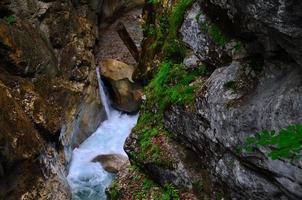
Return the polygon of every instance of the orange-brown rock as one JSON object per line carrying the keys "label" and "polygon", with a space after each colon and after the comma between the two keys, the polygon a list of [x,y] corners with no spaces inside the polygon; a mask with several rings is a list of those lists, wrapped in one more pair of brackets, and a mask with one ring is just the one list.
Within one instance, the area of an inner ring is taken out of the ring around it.
{"label": "orange-brown rock", "polygon": [[139,107],[141,103],[142,92],[141,88],[139,84],[133,83],[132,79],[132,75],[134,70],[134,67],[119,61],[111,59],[106,59],[100,63],[102,75],[109,84],[109,93],[111,94],[113,106],[122,111],[129,112],[129,113],[138,111]]}
{"label": "orange-brown rock", "polygon": [[[104,118],[103,110],[99,97],[95,73],[95,65],[94,56],[92,51],[97,37],[96,15],[99,1],[95,1],[93,6],[88,1],[62,1],[58,0],[44,1],[5,0],[0,2],[0,131],[0,199],[12,200],[17,199],[71,199],[69,189],[59,176],[66,175],[66,166],[69,161],[64,155],[63,147],[70,148],[78,145],[92,133]],[[52,151],[47,150],[52,147]]]}
{"label": "orange-brown rock", "polygon": [[6,52],[1,52],[6,60],[10,65],[5,67],[8,71],[13,73],[18,74],[29,76],[33,76],[35,74],[46,74],[49,76],[53,76],[58,72],[57,65],[57,60],[51,48],[47,42],[43,38],[40,31],[38,30],[29,23],[25,21],[20,20],[12,25],[8,25],[4,20],[0,20],[0,44],[4,45],[6,49]]}

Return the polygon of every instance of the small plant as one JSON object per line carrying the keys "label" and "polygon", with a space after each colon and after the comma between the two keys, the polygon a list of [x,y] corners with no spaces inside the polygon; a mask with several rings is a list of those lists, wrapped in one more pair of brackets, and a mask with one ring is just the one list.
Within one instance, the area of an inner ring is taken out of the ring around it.
{"label": "small plant", "polygon": [[203,185],[201,181],[196,181],[192,183],[194,193],[201,199],[202,198],[204,194],[204,190]]}
{"label": "small plant", "polygon": [[237,53],[241,51],[243,47],[243,45],[240,41],[235,43],[237,44],[234,46],[234,52]]}
{"label": "small plant", "polygon": [[141,149],[141,154],[139,155],[141,160],[145,160],[147,155],[152,155],[153,160],[156,161],[157,161],[160,154],[160,150],[158,146],[157,145],[152,143],[152,139],[157,136],[159,134],[157,129],[153,128],[151,129],[147,128],[143,130],[142,130],[139,136],[139,141]]}
{"label": "small plant", "polygon": [[156,186],[154,182],[152,180],[145,178],[143,181],[143,189],[145,190],[149,190],[151,188]]}
{"label": "small plant", "polygon": [[237,82],[235,81],[229,81],[224,84],[224,88],[230,90],[234,90],[235,91],[237,87],[236,84],[237,86]]}
{"label": "small plant", "polygon": [[121,195],[121,192],[117,183],[115,181],[110,188],[110,199],[113,200],[118,200]]}
{"label": "small plant", "polygon": [[182,41],[181,41],[177,39],[171,39],[166,41],[163,47],[163,52],[166,58],[170,60],[172,60],[177,63],[178,63],[182,62],[186,55],[186,50],[187,50],[185,46]]}
{"label": "small plant", "polygon": [[200,12],[195,16],[195,20],[198,22],[196,23],[200,23],[200,17],[202,14],[202,12]]}
{"label": "small plant", "polygon": [[148,3],[155,5],[159,3],[161,1],[159,0],[148,0]]}
{"label": "small plant", "polygon": [[219,192],[218,191],[216,198],[216,200],[223,200],[224,198],[223,199],[223,194]]}
{"label": "small plant", "polygon": [[299,125],[292,125],[277,132],[273,130],[271,131],[265,130],[257,134],[257,136],[247,138],[246,143],[244,150],[248,152],[252,152],[257,147],[268,147],[272,149],[268,156],[274,160],[280,158],[290,158],[299,157],[302,147],[302,125],[298,124]]}
{"label": "small plant", "polygon": [[[178,40],[178,30],[182,23],[184,19],[184,15],[187,9],[194,1],[195,0],[181,0],[176,4],[168,18],[166,18],[161,22],[161,26],[164,26],[161,28],[163,34],[167,29],[168,31],[167,37],[166,39],[163,48],[163,52],[166,58],[170,60],[172,60],[178,63],[182,62],[185,56],[186,52],[186,48],[183,43],[182,41]],[[162,30],[163,28],[165,31]]]}
{"label": "small plant", "polygon": [[210,76],[211,73],[210,72],[207,68],[206,66],[201,64],[202,65],[199,65],[195,70],[194,68],[193,74],[196,76],[200,76],[205,77]]}
{"label": "small plant", "polygon": [[224,46],[226,44],[230,41],[230,38],[222,34],[222,33],[219,27],[215,24],[207,22],[205,22],[201,24],[201,27],[202,31],[206,32],[216,44],[220,46]]}
{"label": "small plant", "polygon": [[174,104],[181,104],[193,102],[194,98],[195,88],[189,84],[196,79],[196,75],[192,72],[187,72],[184,68],[182,64],[172,64],[172,62],[166,61],[161,64],[158,72],[147,88],[147,94],[148,98],[153,101],[158,103],[160,110],[164,110],[168,106]]}
{"label": "small plant", "polygon": [[180,200],[179,193],[177,189],[172,185],[171,184],[167,184],[166,186],[165,184],[164,191],[164,192],[161,197],[160,200]]}
{"label": "small plant", "polygon": [[12,25],[15,23],[15,19],[14,16],[11,15],[9,16],[4,17],[4,18],[8,25]]}

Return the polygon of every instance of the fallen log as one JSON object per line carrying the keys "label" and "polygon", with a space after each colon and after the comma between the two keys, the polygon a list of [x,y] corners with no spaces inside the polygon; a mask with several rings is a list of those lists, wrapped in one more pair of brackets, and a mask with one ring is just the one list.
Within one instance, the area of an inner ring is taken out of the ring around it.
{"label": "fallen log", "polygon": [[122,22],[119,22],[116,28],[116,30],[120,37],[123,42],[128,49],[131,54],[136,61],[137,62],[139,62],[140,53],[132,38],[131,37],[126,28]]}

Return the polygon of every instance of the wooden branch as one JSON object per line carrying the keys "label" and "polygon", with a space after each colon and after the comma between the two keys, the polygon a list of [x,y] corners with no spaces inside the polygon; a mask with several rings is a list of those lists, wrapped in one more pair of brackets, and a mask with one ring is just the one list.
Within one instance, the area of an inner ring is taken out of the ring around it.
{"label": "wooden branch", "polygon": [[136,61],[137,62],[139,62],[140,53],[138,49],[130,35],[122,22],[119,22],[116,28],[116,30],[123,42],[130,52],[133,57]]}

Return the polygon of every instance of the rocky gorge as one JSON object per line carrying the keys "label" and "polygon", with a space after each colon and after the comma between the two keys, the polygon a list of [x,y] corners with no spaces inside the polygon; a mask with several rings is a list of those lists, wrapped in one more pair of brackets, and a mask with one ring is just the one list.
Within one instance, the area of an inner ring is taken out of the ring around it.
{"label": "rocky gorge", "polygon": [[[107,171],[117,173],[116,178],[106,192],[108,199],[152,199],[165,200],[172,199],[302,199],[302,164],[301,160],[302,130],[302,3],[297,0],[286,1],[258,0],[148,0],[144,1],[104,0],[2,0],[0,4],[0,57],[0,199],[43,199],[56,200],[75,199],[66,178],[69,170],[73,151],[99,128],[108,123],[105,109],[100,97],[95,69],[99,67],[113,107],[121,112],[133,114],[139,112],[138,122],[127,139],[124,148],[130,160],[130,165],[125,155],[115,155],[110,152],[106,155],[98,155],[92,162],[100,162]],[[124,23],[139,53],[136,58],[115,32],[119,20]],[[109,125],[115,128],[131,128],[114,121]],[[108,150],[115,145],[99,142]],[[129,114],[132,126],[136,119]],[[115,115],[114,120],[119,120],[119,115]]]}
{"label": "rocky gorge", "polygon": [[94,52],[99,36],[99,25],[115,15],[118,10],[126,8],[124,2],[120,1],[111,2],[107,1],[40,1],[33,0],[27,1],[17,0],[15,1],[1,1],[0,5],[1,17],[0,21],[1,77],[1,116],[0,125],[1,129],[0,144],[0,199],[71,199],[71,193],[65,177],[66,177],[72,149],[76,147],[95,131],[101,122],[105,120],[105,111],[101,103],[95,71],[97,61]]}

